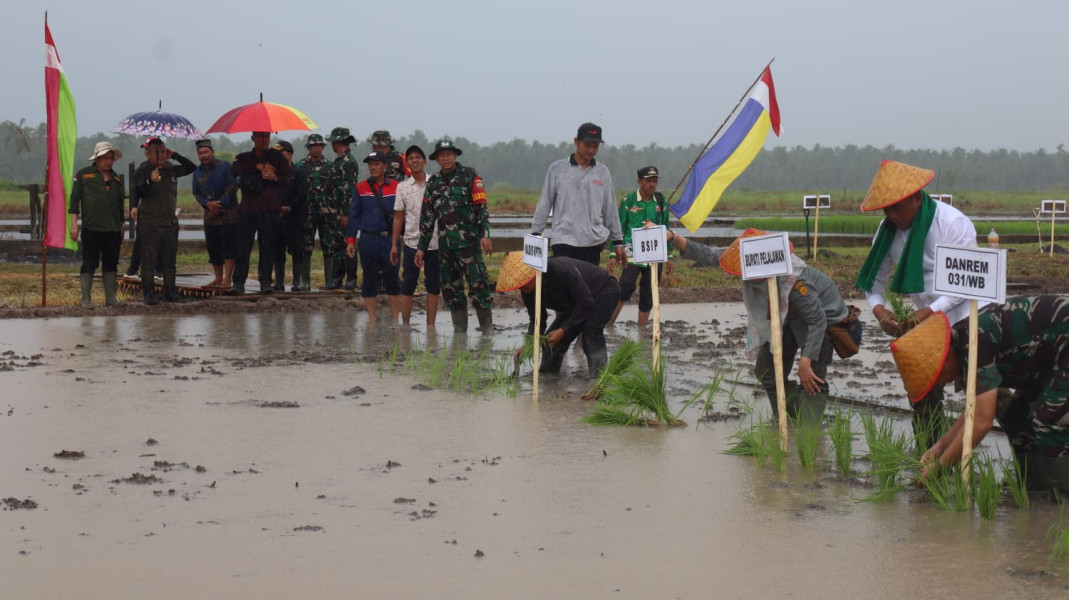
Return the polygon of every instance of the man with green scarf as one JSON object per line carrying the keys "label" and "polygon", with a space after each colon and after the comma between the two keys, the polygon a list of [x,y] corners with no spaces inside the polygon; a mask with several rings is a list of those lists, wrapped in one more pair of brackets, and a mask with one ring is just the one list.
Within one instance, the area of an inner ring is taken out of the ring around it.
{"label": "man with green scarf", "polygon": [[[963,299],[934,293],[935,259],[936,245],[943,244],[967,246],[976,244],[975,228],[970,219],[951,205],[935,201],[922,190],[935,178],[935,171],[884,159],[861,205],[861,211],[883,210],[885,217],[876,234],[872,248],[855,282],[856,287],[864,291],[874,316],[885,333],[897,338],[937,311],[946,313],[952,324],[968,317],[968,303]],[[932,446],[943,434],[943,394],[940,388],[912,402],[914,432],[926,449]],[[900,322],[889,308],[885,294],[888,290],[892,293],[908,295],[915,308],[912,316]]]}

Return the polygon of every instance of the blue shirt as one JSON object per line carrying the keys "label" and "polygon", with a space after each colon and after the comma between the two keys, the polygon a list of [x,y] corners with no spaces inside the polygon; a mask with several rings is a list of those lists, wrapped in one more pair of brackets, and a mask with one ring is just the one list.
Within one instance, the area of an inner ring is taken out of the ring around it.
{"label": "blue shirt", "polygon": [[[349,210],[348,223],[346,229],[346,236],[349,241],[356,238],[358,232],[365,231],[374,233],[385,232],[392,234],[394,209],[398,182],[392,179],[386,178],[384,184],[375,184],[370,178],[358,183],[354,190]],[[382,197],[381,203],[375,193],[376,189]],[[388,214],[383,214],[383,207]]]}
{"label": "blue shirt", "polygon": [[229,162],[214,158],[210,170],[202,164],[197,166],[193,173],[192,190],[196,199],[201,206],[206,208],[209,201],[220,201],[224,210],[236,205],[237,180],[231,173],[231,166]]}

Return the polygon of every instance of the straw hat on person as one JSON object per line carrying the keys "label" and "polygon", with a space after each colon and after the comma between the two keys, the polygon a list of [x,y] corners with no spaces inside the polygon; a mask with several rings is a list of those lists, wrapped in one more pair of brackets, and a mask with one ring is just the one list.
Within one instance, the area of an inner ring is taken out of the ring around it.
{"label": "straw hat on person", "polygon": [[518,289],[536,277],[535,270],[523,262],[523,253],[520,251],[513,251],[506,254],[503,261],[496,287],[497,293],[503,293]]}
{"label": "straw hat on person", "polygon": [[935,171],[884,159],[881,164],[867,193],[860,206],[861,211],[871,211],[885,208],[895,204],[915,194],[929,184],[935,178]]}
{"label": "straw hat on person", "polygon": [[935,385],[942,371],[950,349],[951,331],[949,320],[944,312],[935,312],[916,327],[890,344],[892,354],[903,380],[904,386],[911,402],[917,402],[928,394]]}
{"label": "straw hat on person", "polygon": [[109,152],[113,152],[113,157],[116,161],[122,157],[122,152],[109,143],[111,142],[103,141],[95,144],[93,154],[88,160],[93,161]]}

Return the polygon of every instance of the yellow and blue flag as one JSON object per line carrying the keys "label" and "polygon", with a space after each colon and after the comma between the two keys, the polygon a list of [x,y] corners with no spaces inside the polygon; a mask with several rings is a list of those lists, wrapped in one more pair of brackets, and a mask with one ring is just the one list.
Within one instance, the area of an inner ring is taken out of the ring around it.
{"label": "yellow and blue flag", "polygon": [[750,165],[764,144],[770,128],[780,136],[780,116],[770,69],[766,67],[762,75],[755,85],[739,115],[720,138],[695,164],[683,193],[678,201],[670,206],[673,213],[692,234],[702,225],[719,200],[725,189]]}

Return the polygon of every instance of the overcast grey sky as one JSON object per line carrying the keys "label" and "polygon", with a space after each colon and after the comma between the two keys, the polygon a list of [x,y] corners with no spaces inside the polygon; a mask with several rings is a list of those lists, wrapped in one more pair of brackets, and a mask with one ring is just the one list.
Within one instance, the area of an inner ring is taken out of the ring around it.
{"label": "overcast grey sky", "polygon": [[589,119],[603,126],[607,143],[672,146],[705,142],[770,58],[784,126],[782,138],[770,137],[766,146],[894,145],[898,148],[1051,150],[1069,140],[1063,115],[1067,85],[1069,3],[1062,0],[899,0],[891,3],[860,0],[771,1],[667,0],[429,0],[179,1],[37,0],[5,3],[0,30],[4,78],[0,118],[37,124],[45,119],[43,18],[45,10],[76,101],[80,136],[108,130],[130,113],[155,109],[161,99],[164,109],[185,115],[204,131],[228,109],[264,99],[300,108],[325,130],[345,124],[360,138],[381,127],[403,136],[421,128],[428,136],[461,135],[483,145],[517,138],[554,144],[574,137],[577,125]]}

